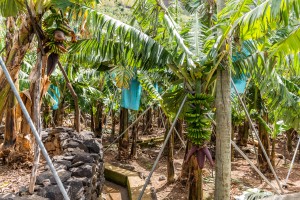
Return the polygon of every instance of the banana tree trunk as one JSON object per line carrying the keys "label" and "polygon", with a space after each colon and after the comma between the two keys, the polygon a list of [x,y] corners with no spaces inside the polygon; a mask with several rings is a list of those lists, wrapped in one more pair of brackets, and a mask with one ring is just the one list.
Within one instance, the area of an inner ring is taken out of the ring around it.
{"label": "banana tree trunk", "polygon": [[162,128],[163,126],[163,122],[162,124],[163,118],[163,111],[162,113],[160,106],[157,111],[158,113],[157,122],[157,126],[158,128]]}
{"label": "banana tree trunk", "polygon": [[61,101],[59,105],[58,104],[58,109],[53,111],[53,119],[55,126],[62,126],[63,124],[63,117],[65,112],[64,111],[65,97],[64,95],[61,99]]}
{"label": "banana tree trunk", "polygon": [[272,142],[271,157],[271,163],[274,168],[275,168],[275,152],[276,138],[272,138]]}
{"label": "banana tree trunk", "polygon": [[[42,53],[40,52],[37,57],[37,61],[35,69],[35,70],[32,71],[35,73],[32,79],[31,80],[30,91],[32,103],[31,108],[31,117],[38,133],[41,134],[41,126],[40,109],[41,105],[42,93],[41,94],[43,87],[41,84],[42,80],[42,75],[43,67],[45,70],[46,64],[47,56],[42,56]],[[30,179],[29,189],[29,193],[33,194],[36,180],[36,174],[38,169],[40,157],[40,150],[38,145],[35,141],[34,146],[34,159],[31,176]]]}
{"label": "banana tree trunk", "polygon": [[[166,149],[168,157],[167,162],[167,174],[168,174],[167,178],[167,182],[169,183],[173,183],[175,180],[175,175],[174,158],[174,130],[173,130],[167,144],[168,148]],[[165,133],[165,137],[166,137],[170,129],[170,124],[168,120],[167,120]]]}
{"label": "banana tree trunk", "polygon": [[91,115],[91,120],[90,124],[91,122],[90,127],[92,132],[95,132],[95,121],[94,123],[95,119],[95,118],[93,110],[93,106],[91,104],[90,117]]}
{"label": "banana tree trunk", "polygon": [[[20,28],[16,30],[15,23],[15,19],[9,17],[7,21],[7,30],[14,30],[13,37],[11,31],[8,31],[6,38],[7,38],[6,43],[6,52],[5,63],[8,70],[14,82],[16,82],[18,78],[19,71],[23,60],[26,53],[30,47],[30,44],[33,38],[34,34],[33,28],[28,15],[22,14],[20,17]],[[8,94],[10,89],[9,85],[3,73],[0,73],[0,113],[2,113],[5,107],[7,100],[9,96]]]}
{"label": "banana tree trunk", "polygon": [[[176,123],[175,127],[178,132],[179,136],[183,139],[184,139],[183,130],[183,120],[179,119],[178,119]],[[181,144],[180,141],[180,140],[177,135],[176,133],[175,136],[175,141],[179,141],[177,142]]]}
{"label": "banana tree trunk", "polygon": [[286,131],[287,141],[287,149],[289,153],[292,153],[293,149],[292,144],[292,134],[294,131],[294,129],[292,128]]}
{"label": "banana tree trunk", "polygon": [[[21,64],[26,53],[29,48],[31,42],[34,35],[33,32],[33,28],[31,24],[28,16],[24,14],[20,16],[20,28],[16,29],[15,19],[8,16],[6,26],[7,24],[6,47],[6,52],[5,63],[8,70],[11,76],[11,77],[18,88],[18,76]],[[8,148],[15,144],[16,139],[17,135],[16,103],[15,98],[13,94],[10,90],[10,87],[4,75],[0,69],[0,113],[3,113],[5,108],[7,107],[6,112],[6,120],[4,148]]]}
{"label": "banana tree trunk", "polygon": [[43,114],[43,118],[42,116],[43,120],[42,120],[43,122],[43,127],[45,128],[49,128],[51,126],[52,118],[52,113],[51,106],[48,106],[48,105],[44,107],[42,112]]}
{"label": "banana tree trunk", "polygon": [[98,102],[97,107],[96,115],[95,120],[95,133],[97,137],[101,137],[102,135],[102,129],[103,109],[104,105],[103,102]]}
{"label": "banana tree trunk", "polygon": [[152,125],[153,113],[153,109],[149,109],[146,114],[146,123],[145,121],[146,126],[144,131],[148,134],[151,134],[152,132]]}
{"label": "banana tree trunk", "polygon": [[[34,142],[34,138],[30,136],[31,131],[30,127],[25,119],[23,113],[21,114],[20,115],[21,121],[20,130],[18,134],[17,139],[16,149],[21,152],[25,155],[27,154],[28,156],[26,157],[30,158],[32,154],[32,145]],[[31,100],[29,91],[28,90],[23,92],[20,95],[25,106],[29,114],[31,113]],[[20,106],[18,106],[17,111],[17,113],[21,113],[21,109]]]}
{"label": "banana tree trunk", "polygon": [[4,115],[4,112],[2,113],[0,113],[0,127],[2,124],[3,119]]}
{"label": "banana tree trunk", "polygon": [[185,160],[189,151],[189,149],[190,149],[192,145],[191,142],[187,141],[186,143],[185,154],[184,159],[182,165],[180,177],[180,180],[184,182],[188,179],[189,169],[189,163],[185,162]]}
{"label": "banana tree trunk", "polygon": [[244,120],[243,124],[238,127],[238,138],[237,145],[242,146],[247,146],[248,139],[249,135],[249,124],[248,120]]}
{"label": "banana tree trunk", "polygon": [[188,200],[202,200],[203,198],[203,194],[202,173],[202,169],[199,168],[197,161],[196,156],[192,156],[191,159],[189,166],[189,179],[188,183],[189,187],[188,196]]}
{"label": "banana tree trunk", "polygon": [[[111,118],[112,124],[111,133],[111,137],[114,138],[115,134],[116,125],[116,121],[115,112],[113,108],[111,111]],[[108,119],[107,115],[105,119],[108,120]],[[105,123],[107,123],[106,121]]]}
{"label": "banana tree trunk", "polygon": [[[128,129],[125,134],[121,137],[120,136],[119,143],[119,156],[118,156],[120,160],[123,160],[128,158],[129,144],[129,138]],[[119,134],[121,134],[127,129],[128,125],[128,109],[122,107],[121,109],[120,116],[120,123]]]}
{"label": "banana tree trunk", "polygon": [[133,158],[137,158],[137,148],[138,132],[138,124],[137,122],[134,126],[133,124],[132,131],[132,143],[130,157]]}
{"label": "banana tree trunk", "polygon": [[15,97],[12,91],[10,91],[8,95],[7,108],[6,112],[5,125],[4,141],[3,148],[5,149],[10,147],[14,145],[16,141],[17,132],[16,119],[16,102]]}
{"label": "banana tree trunk", "polygon": [[[40,109],[42,101],[42,97],[44,93],[44,91],[48,89],[49,84],[47,77],[42,78],[47,59],[47,56],[43,56],[39,53],[35,67],[31,71],[29,78],[31,81],[29,90],[25,91],[21,93],[21,97],[26,107],[28,112],[32,119],[38,132],[41,126],[40,121]],[[19,133],[17,139],[17,143],[16,148],[23,151],[24,154],[32,154],[33,152],[32,144],[35,143],[35,139],[31,133],[31,130],[29,125],[22,114],[21,117],[21,124]],[[21,109],[18,105],[18,107],[19,113]],[[30,141],[28,138],[30,134]],[[34,147],[37,148],[37,145]]]}
{"label": "banana tree trunk", "polygon": [[[268,157],[270,157],[270,146],[269,135],[263,124],[259,123],[259,128],[258,126],[259,131],[259,135],[260,139],[262,142],[263,146],[266,151]],[[258,163],[259,167],[262,172],[269,172],[271,171],[268,164],[267,159],[264,155],[261,147],[259,145],[258,148]],[[268,117],[266,113],[263,113],[263,117],[262,115],[263,120],[267,123],[268,121]]]}

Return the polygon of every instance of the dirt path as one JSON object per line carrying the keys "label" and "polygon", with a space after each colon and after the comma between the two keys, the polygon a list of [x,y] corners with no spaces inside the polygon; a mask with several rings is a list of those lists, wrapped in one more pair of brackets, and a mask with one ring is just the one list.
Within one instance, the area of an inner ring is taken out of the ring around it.
{"label": "dirt path", "polygon": [[[233,197],[241,195],[245,191],[252,188],[258,188],[265,191],[274,192],[260,177],[242,157],[237,154],[234,161],[232,163],[232,171],[231,176],[232,180],[231,195],[231,199],[236,199]],[[166,157],[163,156],[160,161],[151,179],[151,185],[155,187],[157,194],[158,200],[183,200],[187,199],[187,195],[188,183],[184,183],[179,180],[172,184],[168,184],[166,179],[167,171]],[[124,162],[127,166],[132,166],[134,171],[139,172],[145,178],[147,177],[157,156],[160,149],[160,145],[157,146],[138,148],[138,157]],[[212,199],[214,191],[214,171],[213,174],[207,163],[203,170],[204,190],[204,199]],[[287,189],[285,189],[285,193],[295,193],[300,191],[300,171],[299,173],[300,165],[298,160],[294,165],[293,170],[290,176]],[[285,164],[283,159],[279,157],[276,160],[276,171],[281,183],[284,183],[290,164],[289,159]],[[180,177],[182,163],[184,155],[184,150],[177,148],[175,151],[174,161],[176,177]],[[116,145],[106,152],[104,156],[105,162],[120,163],[116,160],[117,150]],[[247,156],[256,164],[256,159],[255,154],[251,151],[246,151]],[[278,186],[272,174],[265,174],[274,186]],[[244,149],[249,149],[254,148],[250,145]],[[279,153],[281,149],[277,149]]]}
{"label": "dirt path", "polygon": [[105,183],[103,191],[102,198],[106,200],[129,200],[129,198],[128,193],[126,188],[108,181],[105,181]]}
{"label": "dirt path", "polygon": [[28,187],[31,170],[30,170],[27,168],[18,168],[14,169],[13,166],[10,166],[2,165],[0,161],[0,194],[11,193],[16,193],[20,191],[20,188],[23,188]]}

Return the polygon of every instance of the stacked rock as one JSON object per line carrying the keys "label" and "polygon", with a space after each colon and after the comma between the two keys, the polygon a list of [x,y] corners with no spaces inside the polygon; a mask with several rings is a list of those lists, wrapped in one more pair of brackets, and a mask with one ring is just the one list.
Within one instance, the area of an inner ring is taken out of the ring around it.
{"label": "stacked rock", "polygon": [[[102,188],[104,184],[104,174],[103,157],[102,146],[94,136],[94,133],[86,131],[78,133],[74,132],[72,129],[64,128],[56,128],[43,133],[42,136],[45,146],[48,152],[53,155],[53,163],[61,180],[67,191],[71,200],[82,200],[80,199],[94,200],[98,199],[101,194]],[[37,195],[43,197],[53,200],[62,200],[63,197],[50,170],[47,166],[44,171],[37,176],[36,187]]]}

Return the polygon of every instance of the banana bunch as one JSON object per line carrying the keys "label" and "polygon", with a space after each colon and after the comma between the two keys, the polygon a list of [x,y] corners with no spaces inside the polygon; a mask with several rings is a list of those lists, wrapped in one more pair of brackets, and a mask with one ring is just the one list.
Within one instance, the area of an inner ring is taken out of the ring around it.
{"label": "banana bunch", "polygon": [[47,62],[47,75],[50,76],[54,70],[57,63],[61,54],[68,52],[67,47],[67,41],[66,36],[71,36],[71,40],[72,42],[76,42],[76,36],[73,30],[68,26],[68,22],[66,18],[60,14],[54,9],[51,9],[52,13],[47,16],[43,21],[42,23],[44,31],[46,35],[46,39],[43,44],[45,52],[49,54]]}
{"label": "banana bunch", "polygon": [[187,103],[189,103],[189,108],[185,114],[185,119],[187,123],[187,136],[194,145],[199,145],[201,146],[205,144],[206,143],[204,142],[209,140],[211,135],[211,120],[205,115],[211,111],[211,104],[213,101],[213,97],[207,94],[189,94]]}
{"label": "banana bunch", "polygon": [[49,52],[57,54],[62,54],[68,52],[67,48],[66,50],[66,46],[65,42],[58,43],[54,41],[48,41],[50,42],[46,42],[45,44],[48,49],[47,53],[48,52]]}
{"label": "banana bunch", "polygon": [[47,38],[47,40],[52,42],[61,43],[66,42],[66,36],[71,36],[71,40],[72,42],[76,42],[76,38],[75,33],[69,26],[68,23],[69,23],[67,19],[63,16],[55,11],[56,10],[50,10],[53,12],[45,18],[42,23],[43,25],[43,30],[45,31]]}

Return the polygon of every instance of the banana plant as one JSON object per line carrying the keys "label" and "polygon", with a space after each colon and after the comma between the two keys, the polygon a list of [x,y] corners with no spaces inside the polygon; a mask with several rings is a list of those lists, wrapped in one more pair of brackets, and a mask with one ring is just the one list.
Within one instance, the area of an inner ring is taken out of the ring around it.
{"label": "banana plant", "polygon": [[[204,114],[208,109],[206,103],[210,102],[208,93],[214,94],[216,74],[217,69],[223,66],[223,60],[228,59],[231,64],[229,52],[231,49],[230,45],[225,45],[225,50],[220,51],[228,39],[237,32],[240,40],[233,42],[235,52],[239,50],[245,42],[245,48],[250,48],[250,55],[244,56],[233,64],[249,72],[261,91],[265,94],[272,94],[276,97],[274,102],[269,102],[270,104],[279,105],[281,101],[290,106],[297,102],[297,96],[288,89],[288,78],[279,76],[283,73],[288,73],[279,66],[288,66],[291,62],[295,71],[299,66],[298,60],[299,44],[299,26],[296,22],[299,18],[299,0],[293,0],[288,3],[285,1],[269,0],[257,3],[249,0],[230,0],[222,11],[217,14],[215,10],[216,6],[213,1],[203,2],[198,0],[194,1],[182,1],[186,9],[195,13],[196,31],[196,39],[197,43],[194,47],[189,40],[191,37],[189,33],[192,26],[181,23],[188,21],[179,19],[180,7],[175,5],[175,9],[166,7],[162,1],[151,1],[137,0],[134,6],[134,19],[131,25],[127,24],[93,8],[93,4],[85,5],[82,1],[64,0],[54,0],[45,2],[66,13],[71,23],[83,25],[86,34],[70,47],[70,55],[67,61],[92,66],[96,63],[108,62],[116,67],[125,66],[135,67],[146,70],[160,68],[176,76],[175,85],[162,96],[162,100],[165,104],[172,101],[172,106],[166,106],[165,110],[172,115],[186,94],[192,95],[184,110],[183,114]],[[14,14],[22,11],[22,4],[16,4],[20,1],[1,1],[1,8],[6,7]],[[126,76],[128,80],[131,74],[115,68],[118,73],[119,84],[126,85]],[[194,139],[192,126],[190,132],[192,140],[197,144],[204,144],[208,134],[195,134],[200,140]],[[195,125],[195,118],[190,119],[190,125],[200,129],[203,133],[207,133],[208,121],[202,121],[202,127]],[[160,95],[155,93],[149,84],[145,80],[144,85],[155,97]],[[93,94],[93,88],[86,91],[80,89],[78,90],[86,95]],[[42,1],[35,1],[37,6],[33,8],[38,12]],[[199,113],[190,113],[193,107],[199,108]],[[200,81],[202,90],[195,93]],[[201,95],[206,96],[206,100],[198,101]],[[4,88],[0,82],[0,91],[8,92]],[[5,16],[8,12],[2,9],[1,11]],[[12,10],[12,6],[19,9]],[[262,81],[262,77],[266,78],[266,81]],[[197,33],[199,25],[201,29]],[[274,90],[266,90],[270,87]]]}

